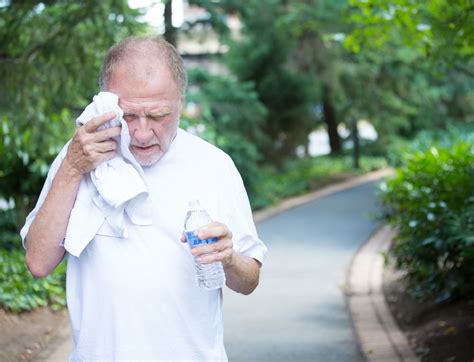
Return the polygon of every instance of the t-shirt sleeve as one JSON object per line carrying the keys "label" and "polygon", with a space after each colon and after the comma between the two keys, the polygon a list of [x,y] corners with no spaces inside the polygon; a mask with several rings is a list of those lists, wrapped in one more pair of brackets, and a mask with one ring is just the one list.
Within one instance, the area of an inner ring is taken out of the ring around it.
{"label": "t-shirt sleeve", "polygon": [[57,156],[53,162],[48,172],[48,174],[34,209],[29,213],[25,221],[24,226],[20,229],[20,234],[22,241],[23,248],[27,249],[26,248],[25,243],[26,239],[29,229],[44,201],[51,187],[52,182],[66,154],[69,143],[69,141],[62,149]]}
{"label": "t-shirt sleeve", "polygon": [[229,185],[228,193],[227,197],[230,198],[227,221],[229,228],[233,235],[234,248],[243,255],[256,259],[262,264],[265,260],[267,248],[263,242],[259,239],[253,219],[250,203],[241,177],[232,160],[229,157],[229,163],[227,169],[227,173]]}

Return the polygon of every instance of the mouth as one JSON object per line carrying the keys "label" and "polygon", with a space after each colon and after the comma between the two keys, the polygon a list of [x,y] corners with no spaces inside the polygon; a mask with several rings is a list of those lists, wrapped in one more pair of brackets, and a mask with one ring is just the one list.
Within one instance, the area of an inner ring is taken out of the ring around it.
{"label": "mouth", "polygon": [[155,144],[147,146],[143,146],[131,145],[130,147],[132,151],[136,151],[140,153],[147,153],[152,152],[159,148],[159,145]]}

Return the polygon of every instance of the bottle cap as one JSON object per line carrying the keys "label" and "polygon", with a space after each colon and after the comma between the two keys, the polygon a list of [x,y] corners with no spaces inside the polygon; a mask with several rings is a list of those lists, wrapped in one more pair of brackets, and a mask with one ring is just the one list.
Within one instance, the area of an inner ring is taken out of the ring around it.
{"label": "bottle cap", "polygon": [[201,209],[200,205],[200,201],[198,200],[190,200],[188,203],[188,209],[191,210],[199,210]]}

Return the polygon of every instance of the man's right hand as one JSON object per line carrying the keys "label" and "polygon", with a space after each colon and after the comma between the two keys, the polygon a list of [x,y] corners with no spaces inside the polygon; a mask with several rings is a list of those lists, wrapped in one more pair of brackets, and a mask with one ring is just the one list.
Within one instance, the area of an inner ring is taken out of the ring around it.
{"label": "man's right hand", "polygon": [[72,171],[78,175],[82,175],[95,169],[101,162],[112,159],[116,155],[115,150],[118,144],[111,138],[120,135],[121,130],[121,126],[111,127],[97,132],[97,128],[116,117],[116,112],[108,112],[92,119],[82,126],[78,128],[68,148],[65,161]]}

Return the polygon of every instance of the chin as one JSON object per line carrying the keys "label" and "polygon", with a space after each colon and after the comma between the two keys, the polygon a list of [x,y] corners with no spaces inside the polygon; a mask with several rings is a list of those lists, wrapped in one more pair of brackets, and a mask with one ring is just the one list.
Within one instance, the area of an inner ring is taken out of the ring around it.
{"label": "chin", "polygon": [[137,162],[143,167],[149,167],[155,164],[162,158],[163,154],[163,153],[159,152],[161,153],[152,156],[146,157],[142,157],[135,155],[134,155]]}

